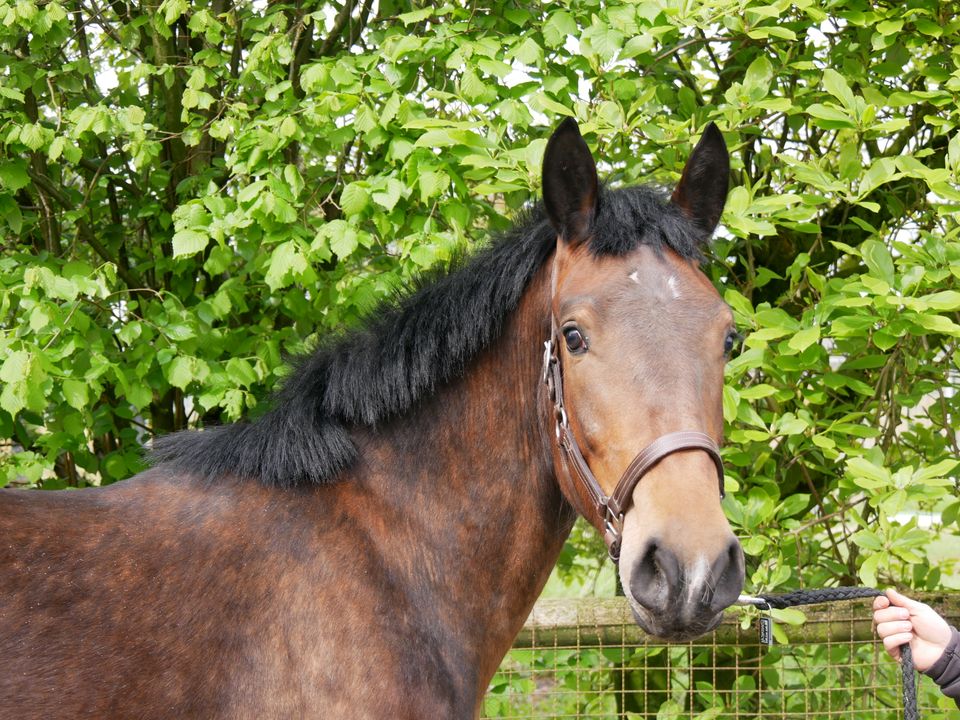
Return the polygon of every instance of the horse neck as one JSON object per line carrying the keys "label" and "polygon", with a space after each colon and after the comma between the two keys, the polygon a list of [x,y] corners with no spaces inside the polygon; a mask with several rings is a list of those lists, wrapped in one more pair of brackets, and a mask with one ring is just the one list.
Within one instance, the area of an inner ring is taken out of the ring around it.
{"label": "horse neck", "polygon": [[[360,481],[377,495],[380,511],[401,521],[383,523],[393,548],[409,546],[410,566],[405,569],[431,596],[421,603],[461,646],[463,664],[475,671],[480,694],[525,620],[550,573],[573,521],[572,513],[558,491],[547,441],[540,375],[543,343],[549,332],[549,262],[536,275],[498,340],[472,362],[464,378],[440,390],[416,411],[365,439],[362,450],[364,468],[378,468]],[[392,556],[386,562],[404,562]]]}

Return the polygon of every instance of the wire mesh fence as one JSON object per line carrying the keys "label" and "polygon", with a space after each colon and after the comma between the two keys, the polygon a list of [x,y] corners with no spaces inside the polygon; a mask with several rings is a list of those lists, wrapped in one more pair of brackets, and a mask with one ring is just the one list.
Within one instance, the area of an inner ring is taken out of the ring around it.
{"label": "wire mesh fence", "polygon": [[[709,720],[758,718],[786,720],[844,718],[895,720],[903,717],[899,667],[886,654],[873,630],[870,600],[835,603],[804,608],[805,621],[800,625],[777,624],[778,640],[771,648],[760,644],[754,613],[731,613],[714,632],[687,644],[665,644],[645,635],[634,623],[623,598],[607,599],[547,600],[539,602],[490,685],[484,704],[482,718],[696,719]],[[958,720],[955,703],[943,697],[931,680],[922,677],[918,685],[920,714],[926,720]],[[923,597],[956,625],[960,616],[960,596]]]}

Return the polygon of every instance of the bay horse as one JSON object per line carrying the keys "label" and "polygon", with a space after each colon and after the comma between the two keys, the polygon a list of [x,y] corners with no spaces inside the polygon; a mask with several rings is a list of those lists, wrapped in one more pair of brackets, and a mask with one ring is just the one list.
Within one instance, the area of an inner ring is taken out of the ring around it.
{"label": "bay horse", "polygon": [[723,475],[716,444],[722,436],[722,371],[735,336],[731,312],[699,268],[703,250],[720,218],[728,186],[729,160],[722,134],[710,124],[693,151],[669,200],[649,188],[610,189],[598,182],[594,161],[575,121],[567,119],[550,136],[543,162],[543,202],[473,257],[437,274],[301,359],[265,414],[250,422],[176,434],[154,442],[152,468],[115,486],[61,492],[3,490],[0,499],[0,718],[470,718],[478,715],[485,690],[548,577],[578,510],[605,535],[639,626],[668,640],[685,640],[712,629],[743,587],[744,557],[720,507]]}

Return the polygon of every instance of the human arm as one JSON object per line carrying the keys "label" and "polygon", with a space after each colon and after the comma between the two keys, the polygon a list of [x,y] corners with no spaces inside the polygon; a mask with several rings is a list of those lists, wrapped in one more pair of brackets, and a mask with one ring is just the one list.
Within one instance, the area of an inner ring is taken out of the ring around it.
{"label": "human arm", "polygon": [[925,674],[932,678],[940,687],[945,695],[953,699],[960,709],[960,632],[955,628],[950,628],[952,632],[952,638],[940,658]]}

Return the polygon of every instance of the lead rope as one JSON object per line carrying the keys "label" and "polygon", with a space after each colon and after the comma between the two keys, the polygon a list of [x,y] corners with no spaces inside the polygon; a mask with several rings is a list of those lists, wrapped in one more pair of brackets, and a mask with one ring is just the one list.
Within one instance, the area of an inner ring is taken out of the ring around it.
{"label": "lead rope", "polygon": [[[755,596],[741,595],[736,604],[754,606],[761,610],[782,609],[796,606],[881,596],[883,592],[873,588],[863,587],[840,587],[795,591],[779,595],[765,595]],[[900,647],[903,691],[904,720],[919,720],[914,664],[909,644],[905,644]]]}

